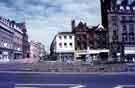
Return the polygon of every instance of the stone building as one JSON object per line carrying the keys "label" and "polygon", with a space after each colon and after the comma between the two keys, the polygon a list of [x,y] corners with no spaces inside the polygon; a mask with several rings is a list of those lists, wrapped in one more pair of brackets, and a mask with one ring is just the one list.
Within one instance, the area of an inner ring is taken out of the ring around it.
{"label": "stone building", "polygon": [[14,32],[11,28],[10,25],[11,25],[9,21],[9,20],[6,19],[2,17],[0,17],[0,61],[9,61],[9,59],[13,59],[14,58],[14,54],[12,53],[14,53],[13,42]]}
{"label": "stone building", "polygon": [[12,29],[14,32],[13,42],[14,54],[14,59],[22,59],[23,57],[22,58],[23,54],[22,50],[23,46],[23,32],[22,31],[15,21],[11,21],[11,23],[10,21]]}
{"label": "stone building", "polygon": [[23,23],[17,23],[14,21],[7,19],[3,17],[0,17],[0,29],[1,27],[0,34],[0,42],[1,40],[0,44],[1,42],[0,47],[1,47],[0,50],[0,57],[5,60],[10,61],[12,58],[12,60],[15,59],[20,59],[24,58],[23,55],[28,51],[23,49],[28,49],[28,46],[27,48],[23,46],[27,46],[28,44],[27,42],[27,44],[24,42],[28,41],[28,36],[26,32],[26,28]]}
{"label": "stone building", "polygon": [[17,23],[17,24],[21,29],[23,33],[23,40],[22,40],[23,42],[22,47],[23,45],[22,49],[23,53],[23,58],[29,58],[30,56],[29,57],[30,50],[30,46],[28,40],[28,36],[27,32],[26,23],[24,22],[22,23]]}
{"label": "stone building", "polygon": [[85,23],[80,22],[76,27],[76,25],[74,19],[71,24],[72,26],[72,31],[75,36],[75,46],[76,54],[76,58],[83,60],[85,60],[86,55],[89,54],[90,54],[93,59],[94,60],[98,60],[102,58],[101,62],[102,61],[106,60],[107,61],[109,50],[108,51],[107,40],[107,32],[105,28],[101,25],[100,24],[96,26],[87,26],[87,24]]}
{"label": "stone building", "polygon": [[132,61],[133,58],[135,58],[135,1],[131,0],[101,0],[101,5],[102,19],[102,23],[108,30],[109,37],[109,41],[111,53],[111,57],[117,60]]}

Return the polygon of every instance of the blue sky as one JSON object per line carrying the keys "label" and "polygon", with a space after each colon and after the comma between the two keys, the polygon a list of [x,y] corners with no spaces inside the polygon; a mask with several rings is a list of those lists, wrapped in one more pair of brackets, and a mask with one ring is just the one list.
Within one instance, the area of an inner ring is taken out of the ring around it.
{"label": "blue sky", "polygon": [[30,40],[36,40],[41,42],[44,44],[45,44],[46,49],[48,50],[50,46],[50,44],[56,33],[57,34],[58,32],[67,31],[71,31],[71,20],[74,19],[78,22],[77,23],[80,21],[87,22],[88,25],[96,25],[100,23],[101,23],[100,10],[100,0],[0,0],[0,16],[3,16],[10,19],[15,20],[18,22],[25,21],[26,23],[27,28]]}

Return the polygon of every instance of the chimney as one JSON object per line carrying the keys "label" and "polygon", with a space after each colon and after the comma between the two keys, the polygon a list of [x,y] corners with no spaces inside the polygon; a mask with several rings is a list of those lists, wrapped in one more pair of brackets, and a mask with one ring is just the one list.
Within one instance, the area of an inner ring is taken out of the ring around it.
{"label": "chimney", "polygon": [[75,27],[75,20],[72,20],[71,24],[72,30],[73,31]]}

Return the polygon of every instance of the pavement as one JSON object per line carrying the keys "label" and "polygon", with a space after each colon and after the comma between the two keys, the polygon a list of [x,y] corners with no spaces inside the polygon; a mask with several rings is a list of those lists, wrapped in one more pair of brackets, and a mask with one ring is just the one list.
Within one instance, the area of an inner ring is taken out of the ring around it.
{"label": "pavement", "polygon": [[132,72],[128,73],[121,73],[117,74],[115,73],[91,74],[79,74],[73,73],[75,74],[71,74],[65,73],[67,74],[61,73],[58,74],[54,73],[36,72],[31,72],[11,71],[1,71],[0,74],[0,88],[135,88],[135,73]]}
{"label": "pavement", "polygon": [[[3,64],[0,64],[0,71],[32,71],[47,72],[118,72],[129,71],[127,70],[127,66],[126,64],[122,64],[108,65],[97,65],[93,66],[87,65],[81,65],[65,64],[56,64],[52,63],[54,64],[40,63],[30,63],[32,64],[26,63],[7,63]],[[131,70],[132,72],[132,69]]]}

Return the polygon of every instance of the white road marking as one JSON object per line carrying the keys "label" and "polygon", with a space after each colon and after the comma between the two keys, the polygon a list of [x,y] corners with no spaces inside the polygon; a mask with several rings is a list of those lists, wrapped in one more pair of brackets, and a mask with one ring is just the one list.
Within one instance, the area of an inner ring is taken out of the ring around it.
{"label": "white road marking", "polygon": [[113,88],[126,88],[124,87],[131,88],[135,88],[135,85],[119,85]]}
{"label": "white road marking", "polygon": [[81,84],[16,84],[16,86],[74,86],[79,85]]}
{"label": "white road marking", "polygon": [[37,87],[32,87],[35,86],[55,86],[53,87],[58,86],[66,86],[70,88],[82,88],[86,87],[86,86],[78,84],[17,84],[16,83],[15,88],[39,88]]}
{"label": "white road marking", "polygon": [[83,88],[87,86],[82,85],[77,85],[79,86],[69,87],[72,88]]}
{"label": "white road marking", "polygon": [[38,87],[14,87],[17,88],[40,88]]}

